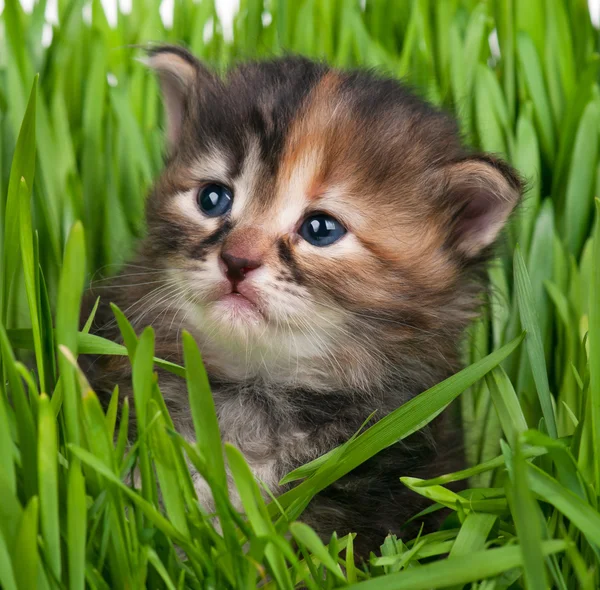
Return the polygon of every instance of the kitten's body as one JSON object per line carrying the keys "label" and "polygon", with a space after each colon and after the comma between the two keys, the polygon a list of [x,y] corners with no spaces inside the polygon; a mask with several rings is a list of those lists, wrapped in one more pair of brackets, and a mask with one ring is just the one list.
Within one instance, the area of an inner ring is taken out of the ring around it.
{"label": "kitten's body", "polygon": [[[519,182],[507,166],[488,157],[471,155],[462,147],[453,121],[410,94],[396,82],[361,73],[342,73],[297,57],[240,66],[222,82],[181,49],[167,48],[153,53],[150,62],[159,74],[167,108],[170,159],[147,204],[148,233],[134,262],[109,284],[100,283],[90,294],[103,297],[95,324],[97,333],[112,339],[120,338],[107,303],[116,302],[137,329],[151,323],[156,330],[157,356],[181,363],[180,330],[190,330],[199,344],[209,374],[223,438],[241,448],[255,472],[276,494],[283,474],[345,442],[374,410],[378,419],[459,369],[459,344],[463,330],[478,310],[488,252],[519,196]],[[304,518],[324,536],[357,532],[360,549],[376,548],[388,531],[400,532],[399,527],[425,504],[399,484],[400,475],[431,476],[460,466],[460,435],[444,415],[425,430],[383,452],[323,492],[310,506]],[[159,382],[176,426],[186,437],[194,437],[184,381],[162,373]],[[97,391],[109,391],[118,381],[126,395],[131,375],[121,358],[97,358],[88,368]],[[301,238],[303,222],[325,213],[348,230],[337,242],[322,248]],[[198,198],[207,182],[230,187],[234,206],[218,219],[203,213]],[[210,502],[202,483],[197,483],[202,502]],[[243,263],[240,268],[229,267],[228,256]]]}

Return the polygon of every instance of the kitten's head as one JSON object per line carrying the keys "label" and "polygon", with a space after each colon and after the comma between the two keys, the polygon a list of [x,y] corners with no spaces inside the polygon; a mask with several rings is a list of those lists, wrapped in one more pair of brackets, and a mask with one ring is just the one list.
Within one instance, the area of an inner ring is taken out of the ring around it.
{"label": "kitten's head", "polygon": [[458,338],[477,308],[483,285],[482,265],[519,198],[522,186],[509,166],[487,155],[471,153],[462,146],[454,120],[413,95],[397,81],[362,72],[343,72],[295,56],[241,65],[221,79],[181,48],[164,47],[151,52],[149,64],[158,74],[165,103],[169,159],[148,203],[148,235],[144,255],[165,268],[185,293],[185,314],[199,336],[208,362],[229,376],[261,372],[275,379],[324,379],[333,385],[367,386],[392,371],[420,385],[437,380],[456,367]]}

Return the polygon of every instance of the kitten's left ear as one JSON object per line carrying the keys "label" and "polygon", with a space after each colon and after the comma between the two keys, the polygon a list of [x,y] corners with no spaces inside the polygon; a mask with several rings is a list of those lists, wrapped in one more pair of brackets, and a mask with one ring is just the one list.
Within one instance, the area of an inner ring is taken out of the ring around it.
{"label": "kitten's left ear", "polygon": [[166,131],[169,149],[173,148],[180,138],[185,112],[187,99],[198,78],[210,76],[207,69],[189,51],[177,46],[159,46],[148,51],[147,56],[142,61],[157,73],[165,107],[166,123]]}
{"label": "kitten's left ear", "polygon": [[474,257],[487,247],[492,245],[495,241],[521,197],[523,185],[515,171],[507,163],[486,155],[467,159],[451,165],[445,169],[445,201],[450,204],[453,214],[450,241],[458,251],[469,258]]}

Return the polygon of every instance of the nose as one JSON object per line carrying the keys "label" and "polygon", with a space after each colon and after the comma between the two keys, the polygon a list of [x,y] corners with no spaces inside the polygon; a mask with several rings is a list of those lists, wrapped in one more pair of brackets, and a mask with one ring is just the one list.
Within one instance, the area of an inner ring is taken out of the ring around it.
{"label": "nose", "polygon": [[224,250],[221,254],[221,258],[225,266],[226,277],[234,284],[240,282],[245,279],[246,275],[253,270],[261,266],[261,261],[256,259],[249,259],[235,256]]}

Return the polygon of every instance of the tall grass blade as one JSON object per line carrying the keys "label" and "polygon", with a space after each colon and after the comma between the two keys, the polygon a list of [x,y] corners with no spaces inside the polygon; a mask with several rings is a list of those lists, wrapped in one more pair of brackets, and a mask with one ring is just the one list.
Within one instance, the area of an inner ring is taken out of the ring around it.
{"label": "tall grass blade", "polygon": [[57,579],[61,579],[61,567],[60,519],[59,506],[58,471],[58,446],[56,422],[54,413],[51,407],[49,399],[46,395],[42,395],[39,402],[38,427],[38,471],[41,531],[47,555],[49,566],[53,576]]}
{"label": "tall grass blade", "polygon": [[593,256],[592,275],[590,279],[589,300],[589,363],[590,379],[589,392],[591,413],[586,418],[591,435],[592,443],[592,448],[596,450],[594,460],[595,489],[600,488],[600,453],[596,451],[600,448],[600,200],[595,198],[596,219],[593,237]]}
{"label": "tall grass blade", "polygon": [[0,319],[7,328],[10,291],[18,266],[19,250],[15,246],[19,241],[20,183],[23,178],[27,187],[33,187],[36,156],[35,144],[37,77],[35,77],[30,96],[17,141],[12,163],[4,213],[3,278],[0,293]]}
{"label": "tall grass blade", "polygon": [[555,439],[558,435],[550,391],[542,341],[539,326],[539,321],[532,295],[532,288],[522,255],[518,247],[515,251],[514,262],[514,279],[516,287],[517,300],[521,322],[527,333],[525,342],[532,371],[536,386],[539,401],[549,434]]}
{"label": "tall grass blade", "polygon": [[[56,339],[57,347],[64,346],[76,356],[78,352],[77,345],[77,336],[79,325],[79,310],[83,291],[85,275],[85,246],[83,226],[78,221],[72,228],[65,249],[65,255],[58,290],[58,303],[56,315]],[[64,406],[65,418],[68,440],[76,444],[80,439],[79,414],[79,398],[75,378],[74,369],[64,355],[59,355],[59,362],[64,398]]]}

